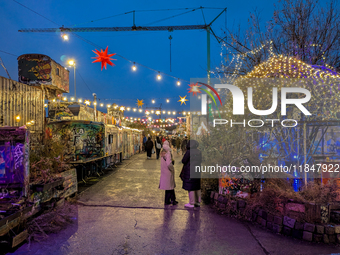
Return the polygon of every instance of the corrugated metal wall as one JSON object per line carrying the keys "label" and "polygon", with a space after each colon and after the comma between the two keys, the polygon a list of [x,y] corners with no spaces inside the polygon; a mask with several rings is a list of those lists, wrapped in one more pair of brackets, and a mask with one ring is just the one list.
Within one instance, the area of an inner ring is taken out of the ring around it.
{"label": "corrugated metal wall", "polygon": [[[24,84],[16,81],[5,78],[0,76],[0,126],[21,126],[26,125],[27,122],[34,120],[34,125],[30,125],[28,126],[31,132],[31,138],[33,143],[39,141],[43,135],[44,127],[45,110],[44,105],[44,94],[42,89]],[[20,115],[20,122],[16,122],[15,116]]]}

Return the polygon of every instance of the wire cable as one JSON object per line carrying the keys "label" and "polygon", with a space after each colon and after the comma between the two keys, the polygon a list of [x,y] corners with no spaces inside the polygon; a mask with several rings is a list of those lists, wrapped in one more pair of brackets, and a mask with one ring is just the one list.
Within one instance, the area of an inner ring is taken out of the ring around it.
{"label": "wire cable", "polygon": [[[169,77],[173,78],[179,81],[182,81],[190,83],[190,81],[185,80],[166,73],[159,71],[144,65],[131,60],[119,54],[117,54],[115,55],[121,58],[122,58],[131,63],[138,64],[138,65],[158,73],[158,74],[162,74]],[[15,0],[11,0],[13,1],[24,7],[38,15],[55,24],[59,26],[57,23],[49,19],[33,10],[24,5],[20,3]],[[71,34],[75,35],[77,37],[87,43],[95,47],[101,48],[102,49],[103,48],[89,40],[86,39],[82,37],[77,34],[71,32]],[[195,8],[187,12],[176,15],[160,20],[161,21],[167,19],[168,19],[194,11],[198,9],[206,8],[208,9],[212,9],[214,8],[204,7],[200,6],[202,7],[196,8]],[[79,74],[82,79],[89,90],[92,92],[80,74]],[[134,12],[136,11],[131,11],[124,14]],[[214,36],[217,38],[218,38],[215,34]],[[221,9],[225,9],[223,8],[218,8]],[[154,22],[158,22],[160,21],[156,21]],[[205,84],[203,83],[202,83],[200,84]]]}
{"label": "wire cable", "polygon": [[77,74],[78,74],[86,86],[92,94],[93,94],[92,90],[91,90],[83,78],[78,69],[76,69]]}
{"label": "wire cable", "polygon": [[10,55],[17,57],[19,57],[17,55],[4,51],[0,50],[0,52]]}
{"label": "wire cable", "polygon": [[[119,54],[114,55],[117,56],[131,63],[135,64],[153,71],[166,76],[179,80],[184,82],[188,82],[188,81],[177,77],[163,72],[157,70],[142,64],[138,63],[127,58]],[[101,47],[101,46],[87,39],[86,39],[79,35],[74,33],[71,34],[75,35],[78,38],[89,44],[93,46],[102,49],[106,47]],[[109,51],[108,51],[110,53],[114,53]]]}
{"label": "wire cable", "polygon": [[18,4],[27,9],[31,11],[45,19],[59,26],[59,24],[51,20],[35,11],[26,6],[15,0],[11,0]]}
{"label": "wire cable", "polygon": [[197,8],[195,9],[193,9],[189,11],[175,15],[165,18],[149,23],[148,23],[143,26],[146,26],[161,22],[169,19],[173,18],[189,13],[196,11],[198,9],[199,9],[201,8]]}
{"label": "wire cable", "polygon": [[223,9],[225,8],[209,7],[198,7],[200,8],[195,7],[193,8],[182,8],[164,9],[146,10],[134,10],[118,14],[93,20],[86,22],[81,23],[73,25],[74,26],[82,25],[99,21],[116,17],[121,16],[135,12],[149,12],[166,11],[175,11],[184,10],[201,9],[212,9],[216,10]]}

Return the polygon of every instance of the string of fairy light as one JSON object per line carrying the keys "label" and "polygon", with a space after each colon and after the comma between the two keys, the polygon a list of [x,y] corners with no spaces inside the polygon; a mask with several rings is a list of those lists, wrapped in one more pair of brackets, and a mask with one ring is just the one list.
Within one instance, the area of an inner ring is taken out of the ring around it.
{"label": "string of fairy light", "polygon": [[[120,105],[112,103],[104,104],[103,102],[99,103],[97,101],[87,100],[89,99],[84,100],[80,98],[81,99],[77,99],[77,103],[83,103],[86,105],[97,105],[104,108],[109,108],[113,107],[114,109],[118,109],[122,111],[131,111],[137,113],[143,113],[143,110],[138,108],[125,105]],[[144,67],[157,73],[156,78],[157,82],[162,80],[162,75],[166,75],[166,76],[174,78],[176,81],[176,85],[179,86],[184,82],[190,82],[180,78],[154,69],[137,62],[124,57],[116,53],[115,56],[118,56],[132,63],[131,67],[132,71],[137,71],[137,65]],[[174,115],[179,114],[186,115],[190,115],[190,113],[195,114],[200,114],[200,112],[181,111],[171,110],[165,110],[161,111],[155,110],[147,110],[144,112],[146,115],[153,114],[160,115],[161,113],[169,115]],[[71,33],[80,39],[89,44],[96,47],[101,48],[100,46],[76,34]],[[63,96],[61,101],[68,101],[75,102],[76,98],[72,96],[70,97]],[[187,94],[183,97],[179,96],[179,100],[176,102],[184,103],[186,106],[186,102],[190,100],[187,99]],[[62,33],[61,35],[64,40],[68,40],[69,38],[68,34]],[[170,99],[175,99],[173,98],[162,98],[166,103],[170,103]],[[156,99],[152,99],[151,101],[152,105],[156,103]],[[103,101],[108,99],[98,99],[98,101]],[[74,64],[75,64],[75,60],[71,60]],[[138,98],[137,101],[141,101]],[[53,99],[55,101],[57,100]]]}
{"label": "string of fairy light", "polygon": [[[176,85],[179,86],[184,82],[190,83],[190,82],[175,76],[169,74],[164,72],[159,71],[150,67],[129,59],[119,54],[115,54],[115,56],[117,56],[131,63],[132,65],[131,67],[132,71],[137,71],[137,65],[148,69],[153,71],[157,73],[156,78],[157,82],[162,80],[162,75],[164,75],[172,78],[176,80]],[[95,47],[102,49],[103,47],[100,46],[87,39],[84,38],[74,33],[70,33],[85,42]],[[186,104],[187,99],[185,95],[184,97],[178,96],[181,98],[177,101],[182,104]],[[65,40],[68,40],[69,38],[68,34],[64,33],[61,33],[61,37]],[[85,100],[84,103],[86,102],[89,106],[92,103],[98,103],[93,101],[87,100]],[[125,106],[124,106],[126,110],[127,109],[129,108],[136,112],[136,108]],[[166,102],[167,103],[171,102],[169,98],[165,98]],[[102,103],[98,104],[102,107],[105,107],[105,103]],[[155,104],[156,100],[152,99],[150,103]],[[72,96],[69,100],[73,101],[76,99]],[[106,104],[106,107],[111,107],[112,104]],[[82,99],[78,99],[78,103],[82,103]],[[113,53],[109,51],[108,51],[108,53]],[[165,113],[169,112],[169,111],[165,111]],[[182,111],[182,115],[185,111]],[[141,111],[137,110],[139,111],[138,112],[143,112]],[[70,60],[73,61],[74,63],[74,60]]]}

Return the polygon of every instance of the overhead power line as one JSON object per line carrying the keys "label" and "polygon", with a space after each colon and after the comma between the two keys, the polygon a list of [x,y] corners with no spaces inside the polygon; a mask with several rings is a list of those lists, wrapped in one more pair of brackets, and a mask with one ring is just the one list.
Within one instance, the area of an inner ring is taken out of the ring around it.
{"label": "overhead power line", "polygon": [[91,93],[94,93],[92,91],[87,84],[80,73],[78,69],[76,71],[77,73],[80,77],[84,83]]}
{"label": "overhead power line", "polygon": [[11,0],[18,4],[27,9],[38,15],[47,20],[59,26],[59,24],[51,20],[35,11],[26,6],[15,0]]}
{"label": "overhead power line", "polygon": [[4,51],[0,50],[0,52],[10,55],[17,57],[19,57],[17,55]]}

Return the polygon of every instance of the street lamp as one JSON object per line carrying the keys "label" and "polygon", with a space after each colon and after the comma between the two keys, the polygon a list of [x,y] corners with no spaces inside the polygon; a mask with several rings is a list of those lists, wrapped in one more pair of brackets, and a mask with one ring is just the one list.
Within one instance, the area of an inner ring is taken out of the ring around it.
{"label": "street lamp", "polygon": [[69,60],[68,63],[69,65],[74,67],[74,96],[76,102],[76,64],[74,60]]}

